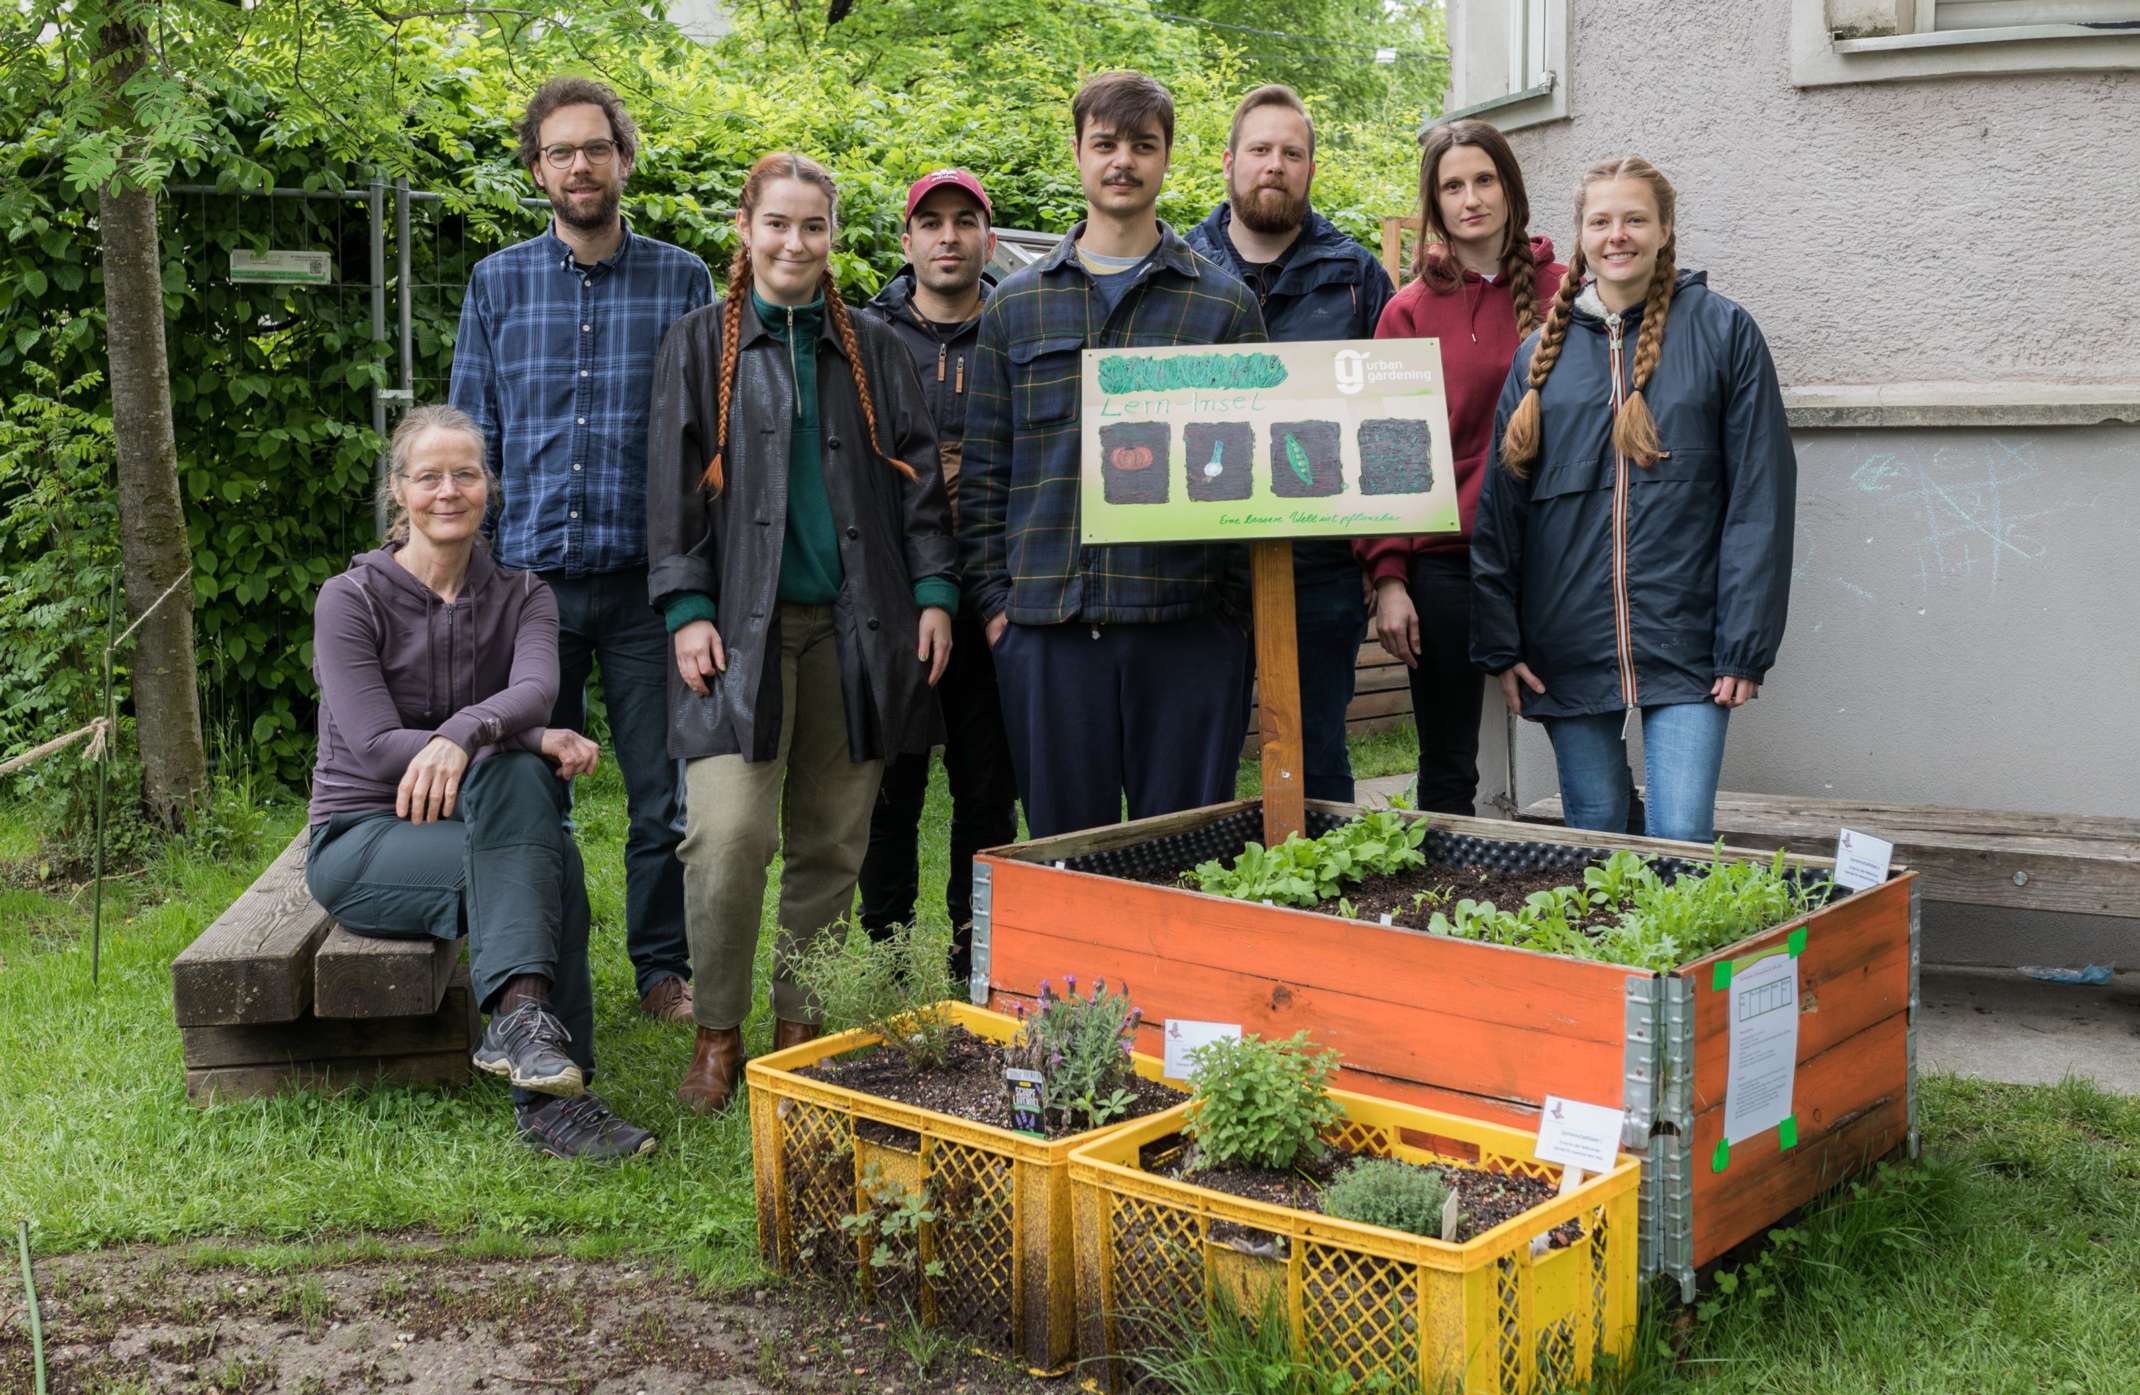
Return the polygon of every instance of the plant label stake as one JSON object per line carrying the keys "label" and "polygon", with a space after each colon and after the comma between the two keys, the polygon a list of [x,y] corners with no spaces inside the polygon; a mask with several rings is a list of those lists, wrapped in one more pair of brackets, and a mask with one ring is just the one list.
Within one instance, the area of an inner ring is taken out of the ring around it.
{"label": "plant label stake", "polygon": [[1045,1077],[1040,1071],[1008,1067],[1004,1072],[1010,1103],[1012,1129],[1039,1137],[1045,1136]]}

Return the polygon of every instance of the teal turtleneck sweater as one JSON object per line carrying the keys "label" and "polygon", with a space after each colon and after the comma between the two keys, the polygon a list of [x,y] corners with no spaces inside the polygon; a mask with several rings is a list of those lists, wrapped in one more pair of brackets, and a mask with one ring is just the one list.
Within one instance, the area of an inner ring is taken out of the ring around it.
{"label": "teal turtleneck sweater", "polygon": [[[845,577],[823,469],[823,432],[819,406],[817,345],[826,312],[822,297],[802,306],[779,305],[765,299],[753,288],[753,306],[762,325],[789,356],[795,391],[790,435],[786,524],[777,595],[783,604],[832,605]],[[717,618],[713,599],[698,592],[673,597],[665,609],[666,626],[672,633],[693,620]],[[915,604],[956,612],[957,586],[949,577],[927,577],[913,582]]]}

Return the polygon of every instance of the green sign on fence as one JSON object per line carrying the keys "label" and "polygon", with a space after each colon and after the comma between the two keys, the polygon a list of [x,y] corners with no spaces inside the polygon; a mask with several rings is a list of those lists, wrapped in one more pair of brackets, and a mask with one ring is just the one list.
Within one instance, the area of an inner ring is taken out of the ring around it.
{"label": "green sign on fence", "polygon": [[258,252],[234,249],[230,252],[230,280],[239,283],[283,283],[325,286],[333,282],[333,267],[330,255],[325,252],[286,250]]}
{"label": "green sign on fence", "polygon": [[1459,524],[1438,340],[1407,339],[1092,350],[1083,353],[1081,535],[1086,544],[1353,536],[1457,531]]}

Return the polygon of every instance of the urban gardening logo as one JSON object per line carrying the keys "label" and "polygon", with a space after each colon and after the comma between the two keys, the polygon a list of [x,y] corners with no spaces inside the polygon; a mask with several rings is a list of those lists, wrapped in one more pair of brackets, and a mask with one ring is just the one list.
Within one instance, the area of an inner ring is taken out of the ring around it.
{"label": "urban gardening logo", "polygon": [[1156,356],[1126,355],[1109,357],[1099,364],[1098,384],[1104,395],[1192,389],[1213,390],[1261,389],[1275,387],[1287,380],[1286,368],[1277,355],[1266,353],[1208,354]]}
{"label": "urban gardening logo", "polygon": [[1335,352],[1333,363],[1335,386],[1342,395],[1355,395],[1371,384],[1412,382],[1425,383],[1432,380],[1432,370],[1411,367],[1398,360],[1373,358],[1365,350],[1341,349]]}

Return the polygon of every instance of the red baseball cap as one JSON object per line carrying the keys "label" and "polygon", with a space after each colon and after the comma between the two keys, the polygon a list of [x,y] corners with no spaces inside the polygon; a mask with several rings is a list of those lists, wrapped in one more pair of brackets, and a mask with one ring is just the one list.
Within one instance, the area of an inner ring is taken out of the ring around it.
{"label": "red baseball cap", "polygon": [[963,169],[949,168],[926,174],[911,185],[907,197],[905,217],[910,222],[920,202],[931,192],[942,187],[954,187],[966,192],[978,201],[984,213],[992,222],[993,214],[990,200],[977,177]]}

